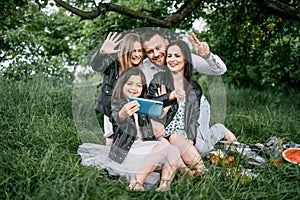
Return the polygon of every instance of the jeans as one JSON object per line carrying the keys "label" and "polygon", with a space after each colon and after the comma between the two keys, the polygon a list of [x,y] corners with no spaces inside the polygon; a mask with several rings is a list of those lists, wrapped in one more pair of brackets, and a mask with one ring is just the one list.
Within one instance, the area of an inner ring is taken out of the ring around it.
{"label": "jeans", "polygon": [[226,133],[226,132],[225,128],[223,124],[218,123],[210,127],[210,105],[206,98],[202,94],[200,108],[200,113],[198,121],[199,125],[200,125],[197,130],[197,134],[195,146],[199,153],[202,154],[207,152],[211,149],[212,149],[215,144],[225,137]]}

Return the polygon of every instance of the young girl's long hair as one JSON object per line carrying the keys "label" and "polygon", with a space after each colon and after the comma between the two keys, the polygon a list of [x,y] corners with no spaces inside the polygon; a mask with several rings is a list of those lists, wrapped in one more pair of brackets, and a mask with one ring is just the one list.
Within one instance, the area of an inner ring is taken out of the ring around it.
{"label": "young girl's long hair", "polygon": [[123,91],[123,87],[128,80],[132,75],[140,76],[141,78],[143,87],[141,95],[138,97],[142,97],[143,98],[147,96],[147,91],[148,93],[146,79],[144,74],[141,70],[136,67],[132,67],[124,70],[118,79],[118,80],[114,88],[112,95],[112,101],[117,100],[125,100],[126,102],[126,98],[124,96]]}
{"label": "young girl's long hair", "polygon": [[[126,68],[133,67],[133,65],[130,60],[133,48],[134,43],[137,42],[138,42],[142,45],[141,37],[137,34],[133,33],[127,33],[124,37],[120,47],[119,58],[120,63],[121,67],[120,68],[120,72],[123,72]],[[142,58],[140,64],[139,62],[138,66],[141,66],[143,58]]]}

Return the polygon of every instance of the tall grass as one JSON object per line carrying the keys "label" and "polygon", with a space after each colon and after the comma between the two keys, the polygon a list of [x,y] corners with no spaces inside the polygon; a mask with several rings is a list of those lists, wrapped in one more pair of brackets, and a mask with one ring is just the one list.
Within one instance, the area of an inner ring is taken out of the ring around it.
{"label": "tall grass", "polygon": [[289,93],[286,91],[276,91],[276,88],[272,89],[259,90],[247,88],[239,89],[231,87],[227,87],[227,92],[228,106],[226,122],[231,129],[234,130],[241,140],[245,140],[245,142],[262,142],[271,136],[275,136],[283,138],[290,141],[296,141],[300,142],[300,136],[299,132],[300,122],[300,95],[299,91],[294,91]]}
{"label": "tall grass", "polygon": [[[0,199],[181,199],[297,199],[300,195],[300,170],[299,166],[287,163],[281,164],[274,167],[269,164],[251,169],[260,175],[251,181],[244,181],[239,177],[233,177],[226,175],[226,169],[213,166],[206,162],[209,172],[201,179],[192,179],[177,176],[170,192],[158,193],[153,190],[142,192],[126,191],[127,184],[108,175],[104,170],[100,170],[93,167],[85,167],[80,165],[80,157],[77,153],[77,149],[81,142],[77,134],[72,114],[72,87],[61,81],[38,78],[30,81],[21,81],[17,82],[1,80],[0,85],[0,162]],[[288,140],[300,143],[299,124],[300,114],[299,107],[300,93],[290,94],[270,90],[264,91],[227,87],[228,108],[225,124],[237,135],[239,140],[243,142],[263,142],[271,136],[284,137]]]}

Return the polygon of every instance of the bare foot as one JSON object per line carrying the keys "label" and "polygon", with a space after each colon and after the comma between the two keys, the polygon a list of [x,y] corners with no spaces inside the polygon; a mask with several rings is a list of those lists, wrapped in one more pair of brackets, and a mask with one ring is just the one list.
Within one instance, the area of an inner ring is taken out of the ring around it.
{"label": "bare foot", "polygon": [[226,138],[224,139],[230,142],[237,142],[237,138],[235,136],[231,131],[226,128],[225,127],[226,131],[226,134],[224,138]]}

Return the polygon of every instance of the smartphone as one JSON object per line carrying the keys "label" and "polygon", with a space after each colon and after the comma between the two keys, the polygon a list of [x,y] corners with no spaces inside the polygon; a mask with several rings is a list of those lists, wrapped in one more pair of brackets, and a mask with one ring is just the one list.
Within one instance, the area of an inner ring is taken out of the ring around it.
{"label": "smartphone", "polygon": [[136,112],[140,114],[145,114],[151,116],[155,116],[157,117],[161,115],[163,106],[163,103],[159,101],[147,99],[141,98],[132,97],[128,100],[131,101],[137,100],[140,105],[140,109]]}

